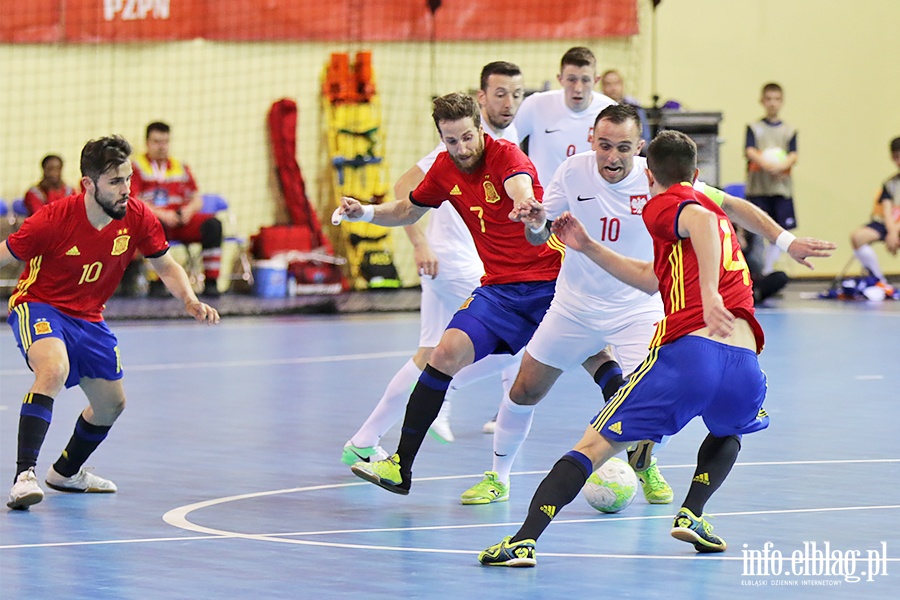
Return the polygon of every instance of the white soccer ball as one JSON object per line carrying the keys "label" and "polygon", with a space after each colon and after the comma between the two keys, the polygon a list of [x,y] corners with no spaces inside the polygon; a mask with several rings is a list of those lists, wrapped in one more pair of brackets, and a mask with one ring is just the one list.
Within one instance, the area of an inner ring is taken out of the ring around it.
{"label": "white soccer ball", "polygon": [[763,151],[762,156],[768,162],[778,166],[783,165],[787,160],[787,154],[783,148],[777,147],[771,147]]}
{"label": "white soccer ball", "polygon": [[613,457],[593,473],[588,479],[583,487],[582,492],[588,503],[597,510],[606,513],[616,513],[627,507],[635,497],[638,484],[637,477],[630,465],[625,460]]}

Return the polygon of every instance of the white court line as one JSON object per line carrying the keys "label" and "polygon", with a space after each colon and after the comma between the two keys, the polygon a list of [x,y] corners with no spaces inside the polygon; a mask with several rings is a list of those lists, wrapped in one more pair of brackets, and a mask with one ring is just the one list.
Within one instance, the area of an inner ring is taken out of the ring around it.
{"label": "white court line", "polygon": [[[201,368],[222,368],[255,367],[273,365],[315,364],[333,362],[344,362],[362,360],[373,360],[400,357],[410,357],[415,353],[415,349],[374,353],[353,354],[313,357],[304,357],[277,359],[270,359],[180,363],[163,363],[139,365],[126,365],[125,370],[129,372],[141,372],[167,370],[183,370]],[[14,369],[0,370],[0,375],[14,375],[33,374],[29,369]]]}
{"label": "white court line", "polygon": [[[218,539],[242,539],[314,546],[399,552],[475,554],[473,550],[401,547],[291,539],[286,537],[394,532],[433,531],[503,527],[516,527],[521,523],[490,523],[392,528],[379,528],[248,534],[205,527],[191,522],[186,518],[192,512],[220,504],[277,495],[372,485],[364,481],[351,483],[327,484],[243,494],[204,501],[172,509],[163,515],[163,521],[175,527],[201,534],[194,536],[92,541],[2,545],[0,549],[42,548],[116,544]],[[715,513],[715,517],[839,512],[869,510],[900,510],[900,505],[869,506],[811,508]],[[900,463],[900,459],[844,459],[839,460],[790,461],[739,463],[734,466],[797,466],[813,464],[880,463]],[[643,555],[574,553],[549,553],[541,552],[541,556],[589,558],[609,558],[679,560],[694,559],[694,555]],[[639,521],[671,519],[672,515],[649,515],[632,517],[616,515],[603,518],[555,520],[556,524],[574,524],[587,523],[600,524],[621,521]],[[436,481],[479,477],[474,474],[417,478],[416,482]],[[742,560],[741,556],[709,556],[703,558],[711,560]],[[694,468],[694,464],[666,465],[666,469]],[[515,476],[547,473],[546,471],[513,472]],[[891,562],[900,561],[900,558],[887,558]]]}

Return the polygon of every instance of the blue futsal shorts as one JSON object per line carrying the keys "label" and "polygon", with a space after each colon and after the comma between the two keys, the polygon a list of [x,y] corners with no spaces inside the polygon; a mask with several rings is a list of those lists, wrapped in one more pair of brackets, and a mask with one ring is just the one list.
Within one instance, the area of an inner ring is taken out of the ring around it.
{"label": "blue futsal shorts", "polygon": [[760,368],[757,355],[752,350],[731,346],[689,334],[661,347],[652,348],[648,356],[609,402],[591,422],[592,427],[610,440],[626,442],[648,439],[659,442],[663,436],[673,435],[683,428],[696,416],[701,416],[713,436],[722,437],[754,432],[768,427],[769,419],[762,407],[766,392],[766,376]]}
{"label": "blue futsal shorts", "polygon": [[887,230],[886,225],[882,222],[873,220],[865,226],[875,231],[879,236],[878,240],[885,241],[887,234]]}
{"label": "blue futsal shorts", "polygon": [[32,344],[41,339],[49,337],[61,339],[66,345],[69,363],[69,372],[65,385],[66,389],[78,385],[82,377],[110,380],[122,379],[123,373],[116,337],[110,330],[105,322],[92,322],[66,315],[48,304],[29,302],[16,306],[10,314],[7,320],[11,327],[19,348],[28,363],[27,353]]}
{"label": "blue futsal shorts", "polygon": [[452,318],[446,329],[459,329],[466,333],[475,347],[475,362],[490,354],[517,354],[529,341],[550,305],[555,291],[555,281],[487,285],[476,288]]}

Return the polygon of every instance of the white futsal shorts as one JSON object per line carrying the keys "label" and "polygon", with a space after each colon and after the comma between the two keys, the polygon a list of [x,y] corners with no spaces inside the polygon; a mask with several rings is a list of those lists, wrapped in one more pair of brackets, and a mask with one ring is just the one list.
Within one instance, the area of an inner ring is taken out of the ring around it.
{"label": "white futsal shorts", "polygon": [[[662,312],[651,311],[630,315],[626,314],[604,323],[602,328],[589,327],[562,311],[554,304],[548,311],[525,349],[533,358],[546,365],[565,371],[581,365],[586,359],[596,354],[606,346],[611,345],[615,357],[626,377],[646,358],[650,341],[656,329],[656,324],[663,316]],[[594,324],[598,320],[594,314]]]}
{"label": "white futsal shorts", "polygon": [[452,317],[470,295],[474,289],[480,285],[479,279],[444,279],[440,275],[436,278],[422,277],[421,282],[420,334],[419,347],[432,348],[437,346],[444,332]]}

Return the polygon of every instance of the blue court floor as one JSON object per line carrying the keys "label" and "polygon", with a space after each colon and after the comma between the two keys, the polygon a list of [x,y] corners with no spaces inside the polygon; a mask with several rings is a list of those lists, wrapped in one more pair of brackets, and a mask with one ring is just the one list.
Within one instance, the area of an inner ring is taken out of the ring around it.
{"label": "blue court floor", "polygon": [[[48,491],[44,501],[28,511],[0,513],[0,597],[5,599],[430,598],[900,598],[900,362],[900,311],[897,306],[811,302],[759,312],[768,340],[761,360],[769,378],[770,429],[747,437],[733,474],[707,507],[717,532],[730,542],[727,553],[701,556],[668,535],[673,516],[690,482],[696,450],[706,431],[696,420],[659,452],[660,465],[677,494],[674,505],[650,506],[640,496],[618,515],[601,515],[579,497],[558,516],[538,543],[535,569],[485,568],[476,563],[477,552],[516,530],[545,471],[578,439],[600,403],[599,394],[584,372],[567,373],[537,410],[532,432],[516,463],[509,502],[483,506],[460,506],[459,495],[491,467],[491,436],[481,433],[482,423],[494,414],[500,391],[499,379],[472,385],[453,407],[454,444],[427,439],[416,463],[411,495],[398,497],[357,478],[339,460],[342,445],[361,423],[391,377],[415,350],[419,315],[229,318],[213,329],[186,321],[114,321],[126,370],[127,409],[88,465],[119,486],[114,495],[70,495]],[[15,464],[18,406],[32,381],[7,326],[0,335],[0,477],[11,484]],[[57,397],[53,422],[38,465],[40,479],[62,449],[85,402],[78,387]],[[396,447],[397,427],[382,442],[390,451]]]}

